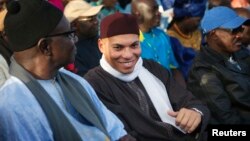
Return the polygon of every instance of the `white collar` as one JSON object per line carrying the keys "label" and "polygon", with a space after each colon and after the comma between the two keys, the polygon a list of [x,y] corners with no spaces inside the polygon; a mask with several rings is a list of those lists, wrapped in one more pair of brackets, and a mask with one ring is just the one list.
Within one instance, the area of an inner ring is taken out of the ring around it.
{"label": "white collar", "polygon": [[132,73],[128,74],[124,74],[118,71],[111,66],[106,60],[104,56],[105,55],[103,55],[100,61],[100,64],[103,69],[110,74],[115,77],[123,81],[128,82],[132,81],[133,80],[138,76],[140,71],[142,67],[143,61],[141,57],[138,60],[136,64]]}

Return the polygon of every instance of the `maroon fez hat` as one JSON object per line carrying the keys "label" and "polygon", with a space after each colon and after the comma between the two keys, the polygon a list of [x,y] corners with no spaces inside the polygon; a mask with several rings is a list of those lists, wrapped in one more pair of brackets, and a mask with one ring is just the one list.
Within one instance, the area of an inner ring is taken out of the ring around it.
{"label": "maroon fez hat", "polygon": [[100,28],[100,38],[104,38],[111,37],[116,35],[127,34],[135,34],[139,35],[139,28],[136,19],[133,15],[117,12],[115,13],[110,15],[106,17],[101,21]]}

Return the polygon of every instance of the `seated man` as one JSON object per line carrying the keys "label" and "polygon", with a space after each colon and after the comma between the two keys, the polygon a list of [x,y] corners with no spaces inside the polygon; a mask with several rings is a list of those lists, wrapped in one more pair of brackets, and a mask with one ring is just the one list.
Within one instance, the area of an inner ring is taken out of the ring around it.
{"label": "seated man", "polygon": [[99,48],[103,55],[100,61],[100,66],[93,69],[88,72],[85,77],[95,89],[99,97],[108,108],[112,111],[122,120],[125,125],[125,129],[140,141],[165,141],[167,140],[176,141],[192,139],[199,136],[195,133],[202,133],[207,123],[209,117],[209,113],[207,107],[193,97],[191,93],[184,89],[174,81],[169,71],[159,64],[153,61],[144,60],[140,57],[141,51],[139,37],[139,28],[135,18],[131,15],[116,13],[103,19],[100,28],[100,38],[98,42]]}
{"label": "seated man", "polygon": [[72,28],[76,30],[76,34],[78,38],[78,40],[75,44],[77,49],[77,53],[75,59],[75,66],[77,70],[77,74],[81,76],[83,76],[88,70],[93,68],[99,65],[99,61],[101,57],[101,54],[98,48],[98,43],[97,45],[98,39],[98,21],[96,17],[100,10],[101,10],[102,6],[92,6],[86,2],[82,0],[71,0],[66,6],[64,10],[64,14],[70,23]]}
{"label": "seated man", "polygon": [[243,56],[238,54],[242,46],[242,33],[243,29],[242,26],[247,20],[247,19],[240,17],[230,8],[222,6],[218,6],[206,12],[201,22],[202,29],[206,36],[207,44],[206,46],[202,47],[200,52],[195,59],[189,75],[188,84],[188,89],[196,96],[203,101],[206,102],[211,112],[211,117],[210,124],[250,124],[250,65],[244,59],[249,56],[247,54]]}
{"label": "seated man", "polygon": [[79,141],[85,140],[94,141],[133,139],[132,137],[128,136],[121,121],[100,102],[91,86],[84,80],[80,77],[70,72],[60,68],[74,60],[76,49],[74,45],[75,32],[71,30],[69,23],[60,10],[44,0],[21,0],[17,1],[11,1],[7,7],[8,8],[4,26],[9,42],[10,47],[14,52],[10,68],[11,76],[0,89],[0,140],[3,141]]}

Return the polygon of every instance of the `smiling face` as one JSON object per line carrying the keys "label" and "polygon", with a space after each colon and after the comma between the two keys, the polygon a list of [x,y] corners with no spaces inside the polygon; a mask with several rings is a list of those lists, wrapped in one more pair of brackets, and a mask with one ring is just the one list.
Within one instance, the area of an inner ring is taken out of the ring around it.
{"label": "smiling face", "polygon": [[139,40],[139,36],[136,34],[124,34],[120,35],[114,36],[108,38],[100,39],[99,39],[98,43],[100,51],[102,52],[106,60],[113,68],[122,73],[126,74],[131,73],[134,69],[135,65],[137,62],[140,56],[141,52],[140,44]]}

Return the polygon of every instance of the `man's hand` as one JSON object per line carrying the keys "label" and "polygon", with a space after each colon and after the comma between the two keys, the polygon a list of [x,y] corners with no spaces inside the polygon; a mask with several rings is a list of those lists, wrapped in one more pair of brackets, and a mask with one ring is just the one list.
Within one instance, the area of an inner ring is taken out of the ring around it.
{"label": "man's hand", "polygon": [[179,126],[188,133],[192,133],[199,125],[201,122],[201,115],[200,113],[195,111],[195,110],[183,108],[181,109],[179,109],[181,110],[176,112],[172,111],[170,111],[167,113],[171,116],[176,118],[176,125]]}

